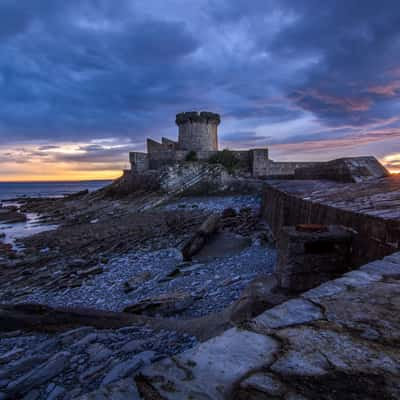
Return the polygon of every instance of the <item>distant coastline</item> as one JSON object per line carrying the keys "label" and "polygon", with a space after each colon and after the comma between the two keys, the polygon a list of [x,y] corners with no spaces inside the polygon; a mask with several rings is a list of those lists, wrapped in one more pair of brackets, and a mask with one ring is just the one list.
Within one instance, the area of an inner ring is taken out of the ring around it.
{"label": "distant coastline", "polygon": [[91,180],[89,181],[47,181],[41,182],[37,181],[29,182],[0,182],[0,201],[3,201],[13,199],[31,197],[39,198],[46,197],[61,197],[66,195],[84,190],[95,191],[107,185],[113,181],[109,180]]}

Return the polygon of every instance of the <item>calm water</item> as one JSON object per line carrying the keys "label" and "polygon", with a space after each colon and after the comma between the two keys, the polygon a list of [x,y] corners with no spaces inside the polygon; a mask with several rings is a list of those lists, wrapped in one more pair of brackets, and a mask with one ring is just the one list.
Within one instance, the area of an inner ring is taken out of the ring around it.
{"label": "calm water", "polygon": [[[26,197],[59,197],[64,195],[78,192],[84,190],[94,191],[103,187],[112,182],[110,181],[82,181],[78,182],[51,182],[19,183],[0,183],[0,202],[9,199],[14,199]],[[38,214],[32,213],[27,213],[27,221],[13,224],[0,223],[0,235],[5,235],[4,237],[0,237],[0,241],[12,244],[17,251],[22,249],[15,244],[17,239],[29,236],[43,231],[56,229],[57,225],[44,225],[40,223]],[[5,205],[18,205],[18,202],[6,202]]]}
{"label": "calm water", "polygon": [[90,192],[101,188],[112,182],[107,180],[108,181],[88,181],[66,182],[31,182],[33,183],[24,182],[12,183],[0,182],[0,200],[12,199],[26,197],[58,197],[88,189]]}

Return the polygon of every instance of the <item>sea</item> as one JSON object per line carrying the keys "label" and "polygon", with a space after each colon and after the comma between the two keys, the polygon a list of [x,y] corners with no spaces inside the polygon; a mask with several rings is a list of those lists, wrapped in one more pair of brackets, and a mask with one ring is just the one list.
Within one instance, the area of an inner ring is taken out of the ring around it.
{"label": "sea", "polygon": [[28,197],[32,197],[36,198],[41,197],[61,197],[70,194],[85,190],[94,191],[99,189],[113,182],[109,180],[96,180],[94,181],[85,181],[63,182],[0,182],[0,201]]}
{"label": "sea", "polygon": [[[85,190],[94,191],[99,189],[113,182],[109,180],[95,181],[59,182],[26,182],[10,183],[0,182],[0,204],[19,206],[18,199],[29,198],[51,197],[53,198],[60,197]],[[20,251],[24,248],[18,243],[18,239],[42,232],[57,229],[57,225],[42,224],[40,221],[40,215],[36,213],[26,213],[27,220],[24,222],[9,224],[0,222],[0,241],[7,244],[11,244],[16,251]],[[0,261],[2,256],[0,250]]]}

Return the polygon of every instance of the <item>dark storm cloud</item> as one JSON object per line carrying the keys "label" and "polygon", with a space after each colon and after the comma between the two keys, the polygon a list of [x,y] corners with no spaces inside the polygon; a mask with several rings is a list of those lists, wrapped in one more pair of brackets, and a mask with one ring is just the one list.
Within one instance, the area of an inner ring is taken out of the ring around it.
{"label": "dark storm cloud", "polygon": [[[179,64],[183,58],[197,49],[197,41],[188,31],[184,23],[158,20],[147,17],[137,21],[131,13],[129,20],[122,16],[116,20],[113,15],[103,13],[95,6],[106,2],[86,1],[73,12],[71,5],[59,2],[60,9],[52,7],[42,14],[43,6],[30,12],[31,22],[29,32],[23,31],[26,26],[6,41],[0,53],[0,134],[2,141],[7,142],[6,133],[12,130],[14,139],[28,140],[34,139],[62,141],[103,137],[113,137],[143,134],[141,131],[155,126],[148,122],[154,120],[156,125],[160,106],[164,103],[175,104],[183,97],[177,88],[180,80]],[[120,2],[120,8],[125,3],[125,12],[129,12],[128,2]]]}
{"label": "dark storm cloud", "polygon": [[[57,142],[82,141],[111,137],[121,141],[130,137],[140,142],[146,136],[158,137],[167,132],[174,132],[173,113],[189,109],[206,108],[220,112],[229,126],[222,138],[231,142],[254,143],[261,137],[256,128],[271,124],[295,121],[306,116],[329,128],[346,124],[363,128],[377,120],[384,120],[398,113],[397,103],[400,92],[400,8],[397,1],[353,0],[318,1],[314,0],[196,0],[189,6],[184,0],[112,1],[102,0],[57,0],[23,1],[0,0],[0,143],[41,141],[50,146]],[[291,136],[277,134],[267,138],[272,143],[298,142],[301,138],[324,139],[346,135],[346,130],[338,132],[327,129],[315,135],[311,132],[300,131]],[[89,148],[82,154],[64,156],[96,160],[103,156],[107,158],[111,151],[104,148]],[[113,149],[113,157],[126,150]]]}

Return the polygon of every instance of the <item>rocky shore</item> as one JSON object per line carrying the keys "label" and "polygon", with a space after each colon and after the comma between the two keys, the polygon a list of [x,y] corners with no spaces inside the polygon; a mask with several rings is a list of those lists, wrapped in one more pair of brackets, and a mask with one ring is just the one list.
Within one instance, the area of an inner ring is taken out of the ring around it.
{"label": "rocky shore", "polygon": [[[139,196],[133,199],[112,199],[88,193],[82,193],[61,199],[27,199],[16,212],[22,214],[29,212],[39,213],[41,222],[59,226],[55,229],[18,240],[21,250],[5,256],[0,266],[0,317],[3,327],[0,342],[0,398],[49,399],[72,399],[138,372],[148,363],[187,350],[223,326],[229,325],[230,311],[248,285],[255,280],[267,277],[272,270],[276,259],[275,250],[269,240],[269,231],[259,218],[260,199],[253,195],[240,195],[182,198],[143,212],[137,212],[145,200]],[[202,251],[190,261],[183,261],[182,247],[210,215],[218,215],[221,227]],[[82,315],[89,316],[94,313],[111,312],[123,322],[116,328],[90,326],[91,319],[82,320]],[[48,323],[62,309],[63,323]],[[78,314],[77,321],[67,323],[69,309]],[[23,327],[36,326],[27,331]],[[42,308],[28,304],[40,304]]]}

